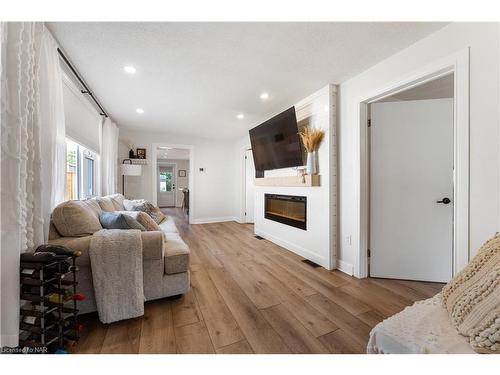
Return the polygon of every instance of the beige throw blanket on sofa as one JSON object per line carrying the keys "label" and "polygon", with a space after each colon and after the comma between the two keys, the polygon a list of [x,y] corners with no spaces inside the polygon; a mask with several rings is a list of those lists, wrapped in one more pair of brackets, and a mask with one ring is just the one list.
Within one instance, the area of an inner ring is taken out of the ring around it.
{"label": "beige throw blanket on sofa", "polygon": [[108,323],[144,315],[143,263],[141,232],[137,230],[107,230],[103,229],[95,233],[92,237],[89,250],[93,283],[98,314],[101,322]]}

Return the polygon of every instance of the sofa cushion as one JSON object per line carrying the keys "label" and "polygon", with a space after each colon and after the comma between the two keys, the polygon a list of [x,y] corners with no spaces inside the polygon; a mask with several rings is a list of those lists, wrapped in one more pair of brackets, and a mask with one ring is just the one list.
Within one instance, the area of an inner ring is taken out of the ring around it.
{"label": "sofa cushion", "polygon": [[130,216],[122,213],[114,212],[103,212],[99,217],[100,222],[104,229],[121,229],[125,230],[130,229],[137,229],[142,231],[146,231],[146,228],[137,221],[137,220]]}
{"label": "sofa cushion", "polygon": [[[49,244],[64,246],[74,251],[79,251],[83,254],[76,259],[77,266],[90,266],[89,249],[92,236],[88,236],[84,237],[61,237],[53,240],[49,240]],[[141,236],[143,248],[143,260],[161,260],[164,255],[164,250],[165,242],[163,232],[141,232]]]}
{"label": "sofa cushion", "polygon": [[162,260],[164,256],[164,246],[165,248],[164,234],[160,231],[147,231],[141,233],[142,242],[143,246],[143,260]]}
{"label": "sofa cushion", "polygon": [[121,211],[125,210],[123,203],[125,198],[123,198],[125,197],[121,194],[116,193],[118,194],[114,194],[106,196],[106,198],[110,198],[114,206],[116,212],[117,211]]}
{"label": "sofa cushion", "polygon": [[103,211],[110,212],[116,211],[115,206],[113,203],[112,199],[108,197],[97,197],[96,200]]}
{"label": "sofa cushion", "polygon": [[70,237],[78,237],[90,235],[103,228],[102,227],[99,221],[99,214],[102,212],[100,207],[95,200],[80,201],[67,201],[60,204],[53,210],[52,217],[53,222],[57,230],[61,236]]}
{"label": "sofa cushion", "polygon": [[178,230],[175,224],[173,217],[169,216],[167,216],[159,225],[159,226],[163,232],[168,233],[178,233]]}
{"label": "sofa cushion", "polygon": [[60,233],[57,230],[51,218],[50,222],[49,227],[48,239],[51,240],[56,239],[61,237]]}
{"label": "sofa cushion", "polygon": [[472,348],[478,353],[500,353],[500,235],[496,235],[485,243],[468,265],[443,288],[443,303],[449,314],[452,323],[461,334],[468,337]]}
{"label": "sofa cushion", "polygon": [[172,274],[184,272],[189,271],[189,266],[190,252],[188,247],[182,239],[177,233],[165,233],[165,274]]}

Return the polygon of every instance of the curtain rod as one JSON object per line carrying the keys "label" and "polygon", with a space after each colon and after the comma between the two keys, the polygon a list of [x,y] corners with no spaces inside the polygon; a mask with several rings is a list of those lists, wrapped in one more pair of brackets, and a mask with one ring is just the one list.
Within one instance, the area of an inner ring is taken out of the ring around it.
{"label": "curtain rod", "polygon": [[82,94],[88,94],[101,111],[100,115],[105,117],[109,117],[108,115],[96,98],[93,93],[88,87],[84,81],[65,55],[61,50],[60,48],[56,48],[59,54],[65,63],[69,68],[84,88],[84,90],[80,90]]}

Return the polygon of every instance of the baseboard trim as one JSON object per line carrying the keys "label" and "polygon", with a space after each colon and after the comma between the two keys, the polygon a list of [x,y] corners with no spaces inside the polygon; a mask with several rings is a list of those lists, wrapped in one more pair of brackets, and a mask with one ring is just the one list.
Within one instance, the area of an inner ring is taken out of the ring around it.
{"label": "baseboard trim", "polygon": [[237,219],[236,217],[228,216],[226,217],[215,217],[209,218],[193,219],[191,223],[192,224],[202,224],[215,223],[222,222],[237,221]]}
{"label": "baseboard trim", "polygon": [[337,268],[338,270],[351,276],[353,276],[354,272],[353,271],[353,266],[351,263],[343,261],[344,260],[337,259]]}
{"label": "baseboard trim", "polygon": [[276,237],[265,232],[259,230],[255,230],[254,234],[258,235],[284,248],[297,254],[318,264],[327,269],[328,269],[328,261],[323,257],[317,255],[304,248],[282,239]]}

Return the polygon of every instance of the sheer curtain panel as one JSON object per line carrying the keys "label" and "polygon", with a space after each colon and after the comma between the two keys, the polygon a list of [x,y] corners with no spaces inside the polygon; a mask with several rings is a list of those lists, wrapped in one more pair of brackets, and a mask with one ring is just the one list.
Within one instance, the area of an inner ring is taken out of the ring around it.
{"label": "sheer curtain panel", "polygon": [[46,231],[43,224],[48,228],[50,208],[57,203],[63,170],[56,164],[60,162],[60,136],[64,137],[64,119],[61,114],[60,94],[57,93],[61,77],[57,74],[59,63],[54,41],[42,23],[0,23],[1,52],[0,75],[1,135],[1,239],[0,243],[1,279],[1,293],[0,346],[16,346],[18,342],[19,314],[20,305],[19,294],[19,262],[21,252],[32,251],[37,246],[46,241]]}
{"label": "sheer curtain panel", "polygon": [[113,194],[117,192],[117,179],[118,157],[118,140],[119,130],[115,123],[114,124],[110,118],[104,118],[102,129],[101,163],[101,190],[103,195]]}

